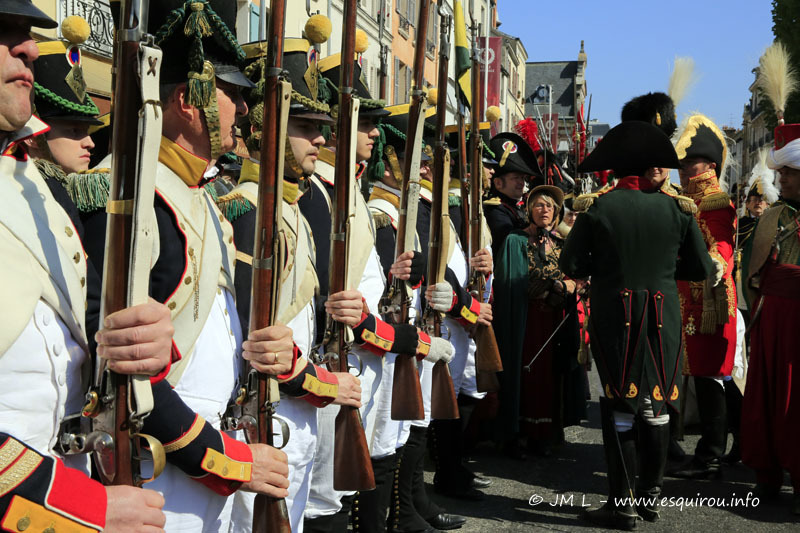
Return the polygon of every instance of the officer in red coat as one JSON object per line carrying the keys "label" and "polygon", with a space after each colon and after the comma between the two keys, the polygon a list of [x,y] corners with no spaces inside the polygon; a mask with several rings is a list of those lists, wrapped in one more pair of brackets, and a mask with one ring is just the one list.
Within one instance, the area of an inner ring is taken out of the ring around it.
{"label": "officer in red coat", "polygon": [[709,118],[696,113],[689,120],[676,145],[676,150],[681,161],[679,173],[684,195],[692,199],[698,207],[695,216],[718,274],[711,279],[699,282],[679,282],[681,301],[685,356],[683,366],[684,375],[694,376],[694,380],[701,426],[701,438],[690,461],[668,473],[676,477],[698,479],[718,478],[720,474],[720,461],[726,449],[727,441],[726,399],[722,377],[731,375],[736,347],[736,292],[733,276],[733,258],[736,221],[735,208],[721,184],[727,152],[727,146],[722,132]]}

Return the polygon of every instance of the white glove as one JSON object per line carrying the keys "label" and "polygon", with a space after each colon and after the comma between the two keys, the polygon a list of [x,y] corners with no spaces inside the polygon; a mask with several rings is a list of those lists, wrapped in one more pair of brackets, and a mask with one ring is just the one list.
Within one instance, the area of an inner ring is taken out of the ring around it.
{"label": "white glove", "polygon": [[713,281],[713,286],[716,287],[720,284],[722,278],[725,271],[725,265],[718,259],[711,257],[714,265],[714,269],[708,279]]}
{"label": "white glove", "polygon": [[446,282],[441,282],[434,285],[431,299],[429,303],[434,310],[442,312],[449,312],[453,307],[454,293],[450,284]]}
{"label": "white glove", "polygon": [[441,360],[447,363],[451,362],[454,356],[454,347],[451,342],[440,337],[431,337],[431,346],[428,355],[423,359],[432,363],[436,363],[437,361]]}

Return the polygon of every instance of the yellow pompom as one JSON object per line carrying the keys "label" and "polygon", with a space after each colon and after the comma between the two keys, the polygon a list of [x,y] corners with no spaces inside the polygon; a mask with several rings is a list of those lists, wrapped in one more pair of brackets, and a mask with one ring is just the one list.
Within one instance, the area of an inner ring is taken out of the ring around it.
{"label": "yellow pompom", "polygon": [[368,49],[369,45],[369,39],[366,33],[362,29],[357,29],[355,39],[355,52],[359,54],[363,53]]}
{"label": "yellow pompom", "polygon": [[436,106],[438,101],[438,89],[436,88],[430,88],[428,91],[427,96],[427,100],[428,104],[432,106]]}
{"label": "yellow pompom", "polygon": [[87,21],[83,18],[76,15],[72,15],[63,20],[61,26],[61,32],[64,38],[76,45],[85,42],[89,37],[91,33],[91,29]]}
{"label": "yellow pompom", "polygon": [[332,23],[327,17],[321,14],[315,14],[309,18],[305,25],[304,31],[307,39],[313,43],[325,43],[329,38],[332,31]]}
{"label": "yellow pompom", "polygon": [[486,119],[490,122],[494,122],[498,121],[501,115],[501,109],[497,106],[489,106],[486,110]]}

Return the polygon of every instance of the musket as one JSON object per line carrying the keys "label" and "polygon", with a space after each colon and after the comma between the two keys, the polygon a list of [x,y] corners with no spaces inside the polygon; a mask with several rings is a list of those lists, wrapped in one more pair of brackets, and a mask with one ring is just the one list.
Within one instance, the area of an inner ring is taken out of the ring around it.
{"label": "musket", "polygon": [[[446,145],[445,136],[447,69],[449,60],[451,19],[443,14],[441,26],[440,66],[439,73],[438,110],[436,122],[436,136],[434,158],[433,181],[428,262],[428,285],[443,282],[448,259],[447,254],[451,228],[448,205],[450,155]],[[431,408],[431,418],[436,419],[458,419],[459,415],[454,387],[447,363],[439,359],[434,365],[432,373]],[[429,307],[427,314],[428,330],[430,334],[439,337],[442,332],[442,314]]]}
{"label": "musket", "polygon": [[[404,166],[401,183],[401,194],[397,227],[395,257],[415,249],[415,232],[421,179],[420,174],[420,159],[422,147],[422,139],[427,102],[423,89],[426,42],[430,0],[421,0],[417,27],[412,89],[410,94],[409,119],[406,141]],[[392,393],[391,418],[395,420],[418,420],[424,418],[424,408],[420,383],[414,355],[399,354],[395,360]],[[395,279],[389,292],[389,297],[392,302],[389,308],[396,324],[408,324],[411,304],[410,290],[405,281]]]}
{"label": "musket", "polygon": [[[144,0],[122,0],[120,8],[120,23],[116,35],[113,58],[112,133],[111,149],[113,154],[107,210],[107,226],[101,308],[102,317],[131,306],[148,302],[151,254],[156,225],[153,207],[158,148],[160,142],[161,118],[159,95],[159,78],[161,51],[155,46],[153,36],[146,33],[148,1]],[[148,375],[124,376],[111,371],[103,359],[97,361],[93,385],[87,395],[87,402],[82,411],[83,416],[91,419],[91,432],[87,435],[66,435],[62,443],[72,452],[92,450],[101,480],[106,485],[141,485],[155,478],[164,466],[165,455],[162,446],[156,439],[140,433],[144,420],[153,408],[153,398]],[[154,477],[144,480],[140,469],[144,454],[143,440],[152,453]]]}
{"label": "musket", "polygon": [[[468,233],[466,242],[468,258],[472,258],[482,248],[483,222],[482,197],[483,157],[483,144],[480,132],[480,106],[472,105],[471,110],[470,167],[469,206]],[[488,326],[476,323],[473,335],[476,343],[475,363],[476,367],[476,378],[480,391],[495,391],[499,389],[499,384],[494,374],[503,370],[499,350],[492,325]],[[472,43],[471,89],[472,95],[480,93],[480,71],[477,42],[478,27],[473,18]],[[486,277],[475,268],[471,267],[468,288],[472,296],[482,302],[486,302]],[[462,204],[467,199],[462,198]]]}
{"label": "musket", "polygon": [[[331,217],[331,256],[329,273],[330,295],[347,289],[348,274],[347,270],[350,248],[359,244],[352,242],[350,229],[354,216],[354,194],[357,194],[354,175],[356,162],[355,152],[359,102],[353,95],[356,18],[356,0],[344,0],[339,97],[339,112],[337,122],[337,153],[335,169],[335,181]],[[375,488],[375,481],[369,452],[359,410],[354,407],[341,405],[335,421],[334,470],[333,486],[335,490],[348,491],[370,490]],[[343,324],[329,320],[326,345],[334,350],[327,356],[335,372],[348,372],[348,356],[353,338],[352,331]]]}
{"label": "musket", "polygon": [[[280,283],[280,270],[285,254],[290,252],[284,249],[279,233],[282,220],[282,186],[291,86],[282,73],[286,0],[272,0],[266,39],[266,55],[262,66],[264,80],[262,129],[254,249],[252,267],[249,331],[256,331],[275,324],[279,307]],[[238,400],[242,403],[242,424],[249,442],[274,446],[273,420],[280,397],[277,378],[251,368],[247,372],[247,378]],[[286,501],[257,493],[254,504],[252,530],[256,532],[272,532],[291,533],[291,528]],[[287,424],[276,418],[280,425],[283,437],[281,447],[285,446],[289,437]]]}

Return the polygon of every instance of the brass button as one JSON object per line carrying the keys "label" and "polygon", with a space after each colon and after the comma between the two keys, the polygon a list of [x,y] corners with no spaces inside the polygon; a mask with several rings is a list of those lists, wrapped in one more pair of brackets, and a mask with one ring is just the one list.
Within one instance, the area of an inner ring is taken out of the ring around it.
{"label": "brass button", "polygon": [[224,309],[223,311],[226,316],[228,315],[228,313],[227,309]]}
{"label": "brass button", "polygon": [[43,529],[43,533],[55,533],[55,529],[53,527],[49,527],[44,530]]}
{"label": "brass button", "polygon": [[184,283],[187,285],[191,284],[192,280],[191,276],[187,276],[184,280]]}
{"label": "brass button", "polygon": [[656,299],[659,300],[663,297],[660,295],[656,295]]}
{"label": "brass button", "polygon": [[16,528],[17,526],[18,531],[24,531],[29,527],[31,523],[31,519],[27,516],[24,516],[17,521]]}
{"label": "brass button", "polygon": [[222,294],[222,292],[220,288],[217,288],[217,294],[220,295]]}
{"label": "brass button", "polygon": [[65,228],[65,232],[68,237],[74,236],[73,235],[73,231],[71,227],[70,226],[66,226]]}
{"label": "brass button", "polygon": [[658,327],[660,330],[662,328],[662,324],[658,324],[657,328]]}
{"label": "brass button", "polygon": [[73,257],[73,259],[76,264],[80,262],[80,253],[78,252],[77,251]]}
{"label": "brass button", "polygon": [[185,229],[185,224],[182,222],[180,222],[179,225],[181,229],[185,231],[186,227]]}
{"label": "brass button", "polygon": [[83,278],[81,278],[80,282],[82,287],[84,287],[86,282],[86,280],[84,276]]}
{"label": "brass button", "polygon": [[229,243],[233,243],[233,237],[231,236],[228,241]]}
{"label": "brass button", "polygon": [[224,218],[222,214],[221,215],[220,213],[218,217],[220,222],[223,222]]}
{"label": "brass button", "polygon": [[170,310],[174,310],[176,307],[176,302],[174,301],[170,301],[167,306]]}
{"label": "brass button", "polygon": [[626,322],[625,325],[626,327],[630,327],[631,323],[630,325],[630,322]]}
{"label": "brass button", "polygon": [[227,466],[224,466],[222,470],[222,475],[225,476],[228,474],[228,470],[229,471]]}
{"label": "brass button", "polygon": [[215,465],[215,463],[213,459],[210,459],[207,463],[207,465],[206,465],[208,469],[213,469]]}
{"label": "brass button", "polygon": [[629,296],[629,292],[625,291],[623,294],[624,297],[628,297]]}
{"label": "brass button", "polygon": [[194,254],[194,249],[191,247],[189,247],[188,250],[188,254],[191,258]]}

